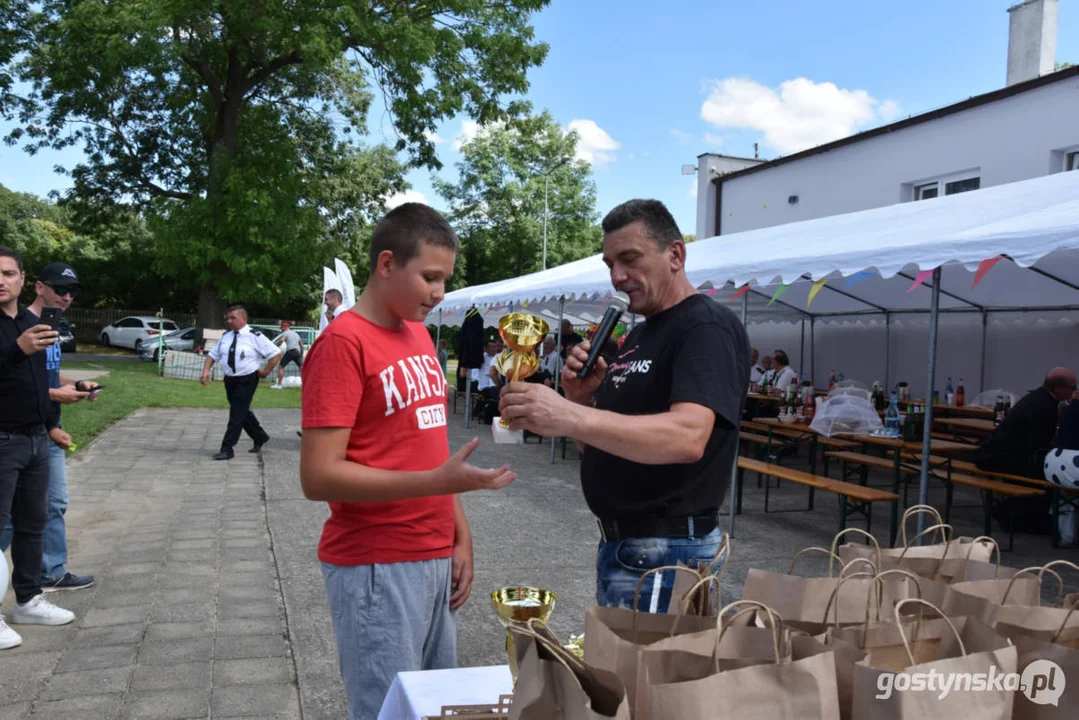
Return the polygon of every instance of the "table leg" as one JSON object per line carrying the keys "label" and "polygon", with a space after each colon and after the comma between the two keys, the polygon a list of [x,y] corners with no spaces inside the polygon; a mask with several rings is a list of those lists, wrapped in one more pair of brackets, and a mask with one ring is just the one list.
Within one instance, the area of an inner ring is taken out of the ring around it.
{"label": "table leg", "polygon": [[[898,495],[901,476],[902,448],[896,448],[894,454],[893,485],[892,492]],[[895,500],[892,504],[891,530],[890,537],[890,545],[893,547],[897,536],[897,529],[899,517],[899,502]],[[905,499],[905,490],[903,496]]]}

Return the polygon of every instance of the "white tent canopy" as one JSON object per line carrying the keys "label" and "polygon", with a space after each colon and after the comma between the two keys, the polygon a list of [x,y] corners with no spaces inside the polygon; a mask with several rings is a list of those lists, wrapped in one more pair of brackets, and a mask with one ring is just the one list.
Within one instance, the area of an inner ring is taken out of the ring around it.
{"label": "white tent canopy", "polygon": [[[1079,172],[1063,173],[951,196],[777,226],[701,240],[688,247],[686,273],[696,287],[713,290],[716,301],[727,301],[739,286],[750,283],[750,321],[781,321],[810,316],[828,318],[867,314],[929,312],[931,281],[910,290],[918,271],[942,266],[940,309],[944,312],[1042,311],[1047,313],[1079,310]],[[599,254],[542,272],[449,293],[430,319],[444,311],[446,323],[471,306],[487,307],[537,305],[537,309],[557,309],[559,298],[566,297],[566,310],[574,314],[603,312],[599,304],[612,291],[608,272]],[[972,289],[974,274],[982,260],[1004,256],[977,287]],[[810,306],[807,301],[814,281],[829,278]],[[783,282],[790,286],[774,303],[769,301]]]}

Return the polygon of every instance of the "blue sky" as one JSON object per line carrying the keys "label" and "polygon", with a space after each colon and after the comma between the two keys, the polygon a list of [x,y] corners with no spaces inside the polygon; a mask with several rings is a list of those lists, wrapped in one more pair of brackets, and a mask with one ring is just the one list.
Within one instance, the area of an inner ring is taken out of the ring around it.
{"label": "blue sky", "polygon": [[[1010,0],[964,0],[896,2],[774,0],[767,3],[728,0],[659,2],[640,0],[556,0],[534,20],[538,37],[551,45],[546,64],[531,73],[528,98],[539,109],[547,108],[562,126],[579,128],[583,139],[581,152],[592,160],[600,215],[630,197],[654,197],[667,203],[685,233],[695,232],[694,179],[680,174],[680,168],[708,150],[749,157],[758,141],[762,158],[771,158],[1002,87],[1005,83]],[[67,178],[53,173],[54,164],[74,165],[80,156],[76,150],[32,156],[0,144],[0,184],[41,195],[70,186]],[[1079,1],[1061,0],[1056,59],[1079,64]],[[453,142],[475,124],[455,117],[438,129],[442,176],[452,180],[459,155]],[[426,170],[409,174],[413,195],[442,208]],[[374,142],[382,139],[377,106],[370,120]]]}

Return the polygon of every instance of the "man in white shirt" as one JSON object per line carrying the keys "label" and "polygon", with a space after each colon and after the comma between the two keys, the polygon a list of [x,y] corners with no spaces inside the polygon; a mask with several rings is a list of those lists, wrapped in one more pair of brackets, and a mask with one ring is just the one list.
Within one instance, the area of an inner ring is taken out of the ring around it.
{"label": "man in white shirt", "polygon": [[782,350],[776,350],[773,354],[773,360],[774,368],[772,372],[772,387],[777,391],[784,393],[791,385],[793,381],[797,378],[797,373],[790,367],[788,355]]}
{"label": "man in white shirt", "polygon": [[756,348],[752,348],[751,355],[750,382],[753,385],[761,385],[765,374],[764,368],[758,363],[759,356],[759,352]]}
{"label": "man in white shirt", "polygon": [[[200,381],[205,386],[210,379],[212,366],[216,362],[221,364],[225,377],[225,385],[230,411],[227,429],[222,441],[221,450],[214,456],[214,460],[228,460],[234,457],[234,448],[243,430],[255,442],[250,452],[257,452],[269,440],[269,436],[260,424],[250,408],[259,380],[269,376],[280,359],[282,350],[263,335],[253,332],[247,324],[247,313],[242,304],[236,304],[229,307],[225,322],[230,330],[225,333],[217,344],[207,355]],[[262,369],[263,360],[270,360],[266,368]]]}
{"label": "man in white shirt", "polygon": [[478,391],[496,400],[498,399],[500,390],[497,372],[493,365],[498,355],[498,342],[490,339],[486,344],[486,351],[482,361],[481,367],[476,370],[476,378],[478,382]]}

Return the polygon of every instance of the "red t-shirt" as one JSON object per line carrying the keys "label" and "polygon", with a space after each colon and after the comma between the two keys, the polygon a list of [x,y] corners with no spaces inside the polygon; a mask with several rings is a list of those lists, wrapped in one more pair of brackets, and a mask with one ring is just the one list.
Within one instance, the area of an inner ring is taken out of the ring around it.
{"label": "red t-shirt", "polygon": [[[448,459],[446,380],[436,357],[433,343],[423,323],[406,322],[398,331],[378,326],[354,312],[344,312],[327,327],[311,348],[302,370],[302,415],[304,428],[351,427],[346,459],[369,467],[401,471],[433,470]],[[454,502],[451,494],[369,504],[330,502],[331,515],[325,523],[318,551],[320,561],[345,566],[418,561],[451,556],[454,536]]]}

